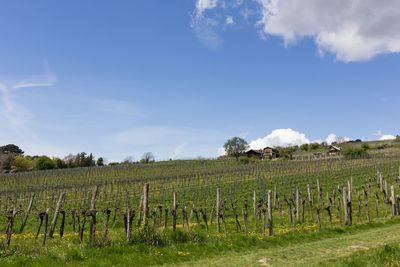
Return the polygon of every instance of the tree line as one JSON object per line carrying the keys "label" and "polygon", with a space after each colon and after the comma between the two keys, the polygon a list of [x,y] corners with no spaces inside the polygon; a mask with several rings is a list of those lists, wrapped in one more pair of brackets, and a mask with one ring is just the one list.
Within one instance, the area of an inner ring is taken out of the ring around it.
{"label": "tree line", "polygon": [[[24,155],[24,151],[15,144],[7,144],[9,145],[0,146],[0,173],[17,172],[40,170],[62,169],[67,168],[103,166],[107,165],[105,159],[102,157],[95,158],[92,153],[81,152],[74,155],[70,154],[62,159],[57,157],[50,157],[45,155],[39,156]],[[139,163],[150,163],[156,161],[152,152],[146,152],[142,157],[140,161],[136,163],[130,156],[121,162],[112,162],[108,164],[109,165],[122,165]]]}

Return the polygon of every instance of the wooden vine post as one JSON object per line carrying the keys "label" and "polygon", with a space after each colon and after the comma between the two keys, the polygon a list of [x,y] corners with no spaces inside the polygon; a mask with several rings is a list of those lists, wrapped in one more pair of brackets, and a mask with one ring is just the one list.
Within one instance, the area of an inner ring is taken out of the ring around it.
{"label": "wooden vine post", "polygon": [[347,191],[346,187],[343,187],[342,193],[343,209],[344,213],[344,217],[345,225],[349,225],[348,208],[348,202]]}
{"label": "wooden vine post", "polygon": [[173,227],[173,231],[177,230],[176,229],[177,219],[177,207],[176,192],[173,192],[173,205],[172,209],[173,223],[172,221]]}
{"label": "wooden vine post", "polygon": [[216,199],[216,210],[217,226],[217,231],[220,232],[220,190],[221,189],[217,188]]}
{"label": "wooden vine post", "polygon": [[310,187],[310,186],[311,185],[307,184],[307,192],[308,198],[309,208],[309,212],[311,217],[311,221],[315,220],[314,219],[313,214],[313,200],[312,193]]}
{"label": "wooden vine post", "polygon": [[299,190],[297,186],[296,188],[296,204],[295,202],[296,208],[295,206],[296,210],[296,223],[299,223],[300,221],[300,201]]}
{"label": "wooden vine post", "polygon": [[11,242],[12,235],[12,231],[15,217],[17,213],[16,209],[14,207],[13,210],[10,210],[7,215],[8,223],[7,222],[6,235],[6,239],[7,247],[9,247]]}
{"label": "wooden vine post", "polygon": [[32,194],[30,197],[29,203],[27,209],[22,223],[19,231],[20,235],[22,233],[27,222],[28,217],[30,213],[31,209],[32,208],[35,195],[36,194]]}
{"label": "wooden vine post", "polygon": [[146,226],[148,225],[149,209],[149,184],[147,183],[145,183],[143,190],[143,204],[144,222],[144,226]]}
{"label": "wooden vine post", "polygon": [[253,194],[253,215],[255,223],[255,229],[259,228],[258,227],[258,208],[256,195],[256,191],[254,189]]}
{"label": "wooden vine post", "polygon": [[267,201],[268,207],[268,222],[269,236],[273,236],[273,224],[272,209],[271,192],[271,190],[269,190],[268,193]]}
{"label": "wooden vine post", "polygon": [[49,234],[49,238],[52,238],[54,233],[57,222],[61,208],[62,208],[62,204],[65,196],[65,192],[61,192],[63,193],[60,193],[59,197],[54,214],[52,222],[50,228]]}
{"label": "wooden vine post", "polygon": [[391,198],[392,212],[392,216],[395,216],[397,212],[396,204],[397,204],[395,192],[393,184],[391,187]]}
{"label": "wooden vine post", "polygon": [[98,186],[96,185],[94,190],[92,193],[91,203],[89,215],[91,216],[90,229],[90,244],[93,246],[95,243],[96,222],[96,212],[97,214],[96,207],[96,200],[98,193]]}

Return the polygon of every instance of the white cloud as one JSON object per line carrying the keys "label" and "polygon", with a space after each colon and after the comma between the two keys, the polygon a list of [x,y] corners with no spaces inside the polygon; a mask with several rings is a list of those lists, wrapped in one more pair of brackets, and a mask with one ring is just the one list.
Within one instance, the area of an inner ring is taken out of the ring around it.
{"label": "white cloud", "polygon": [[337,143],[341,143],[346,142],[352,140],[348,137],[339,137],[332,133],[330,134],[329,134],[325,140],[325,142],[329,145],[330,145],[335,142]]}
{"label": "white cloud", "polygon": [[332,1],[310,0],[259,0],[262,10],[262,18],[260,22],[264,35],[275,35],[283,37],[285,44],[291,44],[303,37],[310,37],[314,39],[320,51],[333,53],[337,59],[346,62],[367,60],[379,54],[400,52],[400,0],[388,0],[383,2],[374,0],[338,0]]}
{"label": "white cloud", "polygon": [[27,88],[43,87],[47,87],[52,86],[57,82],[57,77],[50,69],[46,62],[45,64],[45,73],[41,75],[37,75],[31,76],[10,86],[6,85],[6,83],[0,81],[0,104],[1,102],[0,111],[1,109],[0,117],[4,118],[11,127],[17,128],[25,125],[27,121],[29,121],[32,116],[29,110],[22,106],[18,104],[15,99],[17,91]]}
{"label": "white cloud", "polygon": [[233,17],[231,16],[227,16],[225,21],[226,25],[233,25],[234,23]]}
{"label": "white cloud", "polygon": [[220,147],[219,149],[218,147],[217,154],[218,158],[220,156],[225,156],[226,155],[226,151],[225,151],[224,147]]}
{"label": "white cloud", "polygon": [[217,7],[218,1],[219,0],[197,0],[196,3],[196,14],[199,16],[203,14],[207,9],[212,9]]}
{"label": "white cloud", "polygon": [[392,140],[396,139],[396,136],[388,134],[389,135],[383,135],[378,139],[381,140]]}
{"label": "white cloud", "polygon": [[219,28],[234,23],[240,25],[244,21],[234,21],[225,15],[235,11],[243,16],[245,24],[249,17],[257,18],[255,24],[260,28],[263,38],[272,35],[282,37],[285,45],[294,44],[302,38],[312,38],[318,47],[318,52],[322,55],[326,53],[332,53],[338,60],[347,62],[368,60],[380,54],[395,53],[400,53],[400,0],[387,0],[383,2],[374,0],[338,0],[331,1],[313,0],[262,0],[246,1],[236,0],[232,1],[224,0],[197,0],[192,21],[192,27],[199,39],[212,47],[221,42],[217,33]]}
{"label": "white cloud", "polygon": [[273,131],[268,135],[262,138],[260,138],[250,142],[249,146],[253,149],[261,149],[268,146],[273,147],[281,146],[285,147],[288,146],[299,145],[307,143],[310,143],[310,140],[306,138],[306,135],[289,128],[287,129],[277,129]]}
{"label": "white cloud", "polygon": [[217,31],[217,27],[219,26],[219,22],[216,20],[212,18],[206,17],[202,15],[194,14],[196,15],[192,16],[191,26],[195,33],[197,38],[205,45],[210,48],[214,50],[217,50],[221,45],[222,41]]}

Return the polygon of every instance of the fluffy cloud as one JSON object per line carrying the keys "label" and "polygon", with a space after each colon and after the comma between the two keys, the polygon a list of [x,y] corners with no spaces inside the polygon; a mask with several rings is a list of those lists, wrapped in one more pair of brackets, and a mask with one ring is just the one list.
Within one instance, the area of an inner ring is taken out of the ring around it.
{"label": "fluffy cloud", "polygon": [[201,15],[208,9],[212,9],[217,7],[218,1],[219,0],[197,0],[196,3],[196,11],[197,15]]}
{"label": "fluffy cloud", "polygon": [[[229,17],[234,12],[243,16],[246,22],[249,14],[254,17],[254,23],[261,28],[262,37],[266,37],[270,35],[282,37],[285,45],[294,44],[302,38],[312,38],[318,47],[318,51],[321,55],[328,53],[334,54],[337,60],[347,62],[368,60],[377,55],[389,53],[400,53],[400,1],[394,0],[377,1],[373,0],[337,0],[333,1],[311,0],[263,0],[245,1],[237,0],[233,1],[221,0],[197,0],[192,21],[192,27],[201,41],[211,43],[214,48],[218,35],[218,28],[229,24],[234,21],[227,18],[226,13],[229,12]],[[240,24],[240,21],[235,21],[235,24]]]}
{"label": "fluffy cloud", "polygon": [[231,16],[227,16],[225,21],[226,25],[233,25],[234,23],[233,17]]}
{"label": "fluffy cloud", "polygon": [[221,148],[218,148],[217,152],[217,156],[225,156],[226,155],[226,151],[225,151],[224,147],[219,147]]}
{"label": "fluffy cloud", "polygon": [[273,131],[268,135],[262,138],[257,139],[249,143],[250,148],[255,149],[260,149],[268,146],[273,147],[281,146],[285,147],[286,146],[299,145],[307,143],[310,143],[310,140],[306,138],[305,134],[296,131],[289,128],[287,129],[277,129]]}
{"label": "fluffy cloud", "polygon": [[333,133],[329,134],[327,138],[326,137],[325,142],[329,145],[335,142],[337,143],[341,143],[346,142],[352,140],[348,137],[338,137],[334,134]]}
{"label": "fluffy cloud", "polygon": [[381,140],[393,140],[397,138],[393,135],[389,135],[391,134],[387,135],[383,135],[378,139]]}
{"label": "fluffy cloud", "polygon": [[275,35],[283,37],[285,44],[295,43],[299,38],[310,37],[314,39],[319,48],[320,52],[329,52],[334,54],[338,60],[347,62],[367,60],[379,54],[400,52],[400,0],[387,0],[383,2],[374,0],[338,0],[332,1],[310,0],[306,1],[298,0],[258,0],[262,7],[262,17],[261,24],[264,35]]}

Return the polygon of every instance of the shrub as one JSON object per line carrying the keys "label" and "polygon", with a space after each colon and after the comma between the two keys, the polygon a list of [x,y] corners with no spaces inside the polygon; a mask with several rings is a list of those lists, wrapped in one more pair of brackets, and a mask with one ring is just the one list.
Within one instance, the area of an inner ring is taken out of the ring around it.
{"label": "shrub", "polygon": [[145,226],[143,229],[138,232],[138,236],[137,241],[138,243],[143,244],[154,246],[162,247],[166,245],[166,243],[165,236],[160,234],[153,228],[149,226]]}
{"label": "shrub", "polygon": [[57,167],[56,162],[49,158],[50,157],[44,156],[40,156],[35,160],[36,164],[36,169],[39,170],[45,170],[54,169]]}
{"label": "shrub", "polygon": [[304,151],[308,151],[309,149],[309,144],[302,144],[300,147],[301,150]]}
{"label": "shrub", "polygon": [[12,164],[11,171],[14,172],[28,171],[33,170],[35,166],[35,162],[29,157],[25,157],[21,155],[19,155],[15,157]]}
{"label": "shrub", "polygon": [[179,230],[177,230],[173,232],[172,231],[170,239],[171,238],[173,242],[178,243],[184,243],[193,242],[200,243],[205,241],[205,236],[201,235],[198,233],[191,231],[190,232]]}
{"label": "shrub", "polygon": [[352,148],[348,147],[344,149],[343,154],[346,158],[352,158],[363,157],[368,155],[367,151],[361,148]]}
{"label": "shrub", "polygon": [[364,144],[361,145],[361,148],[366,151],[370,149],[370,146],[369,145],[364,143]]}
{"label": "shrub", "polygon": [[313,143],[309,145],[311,150],[316,150],[322,148],[322,145],[318,143]]}

